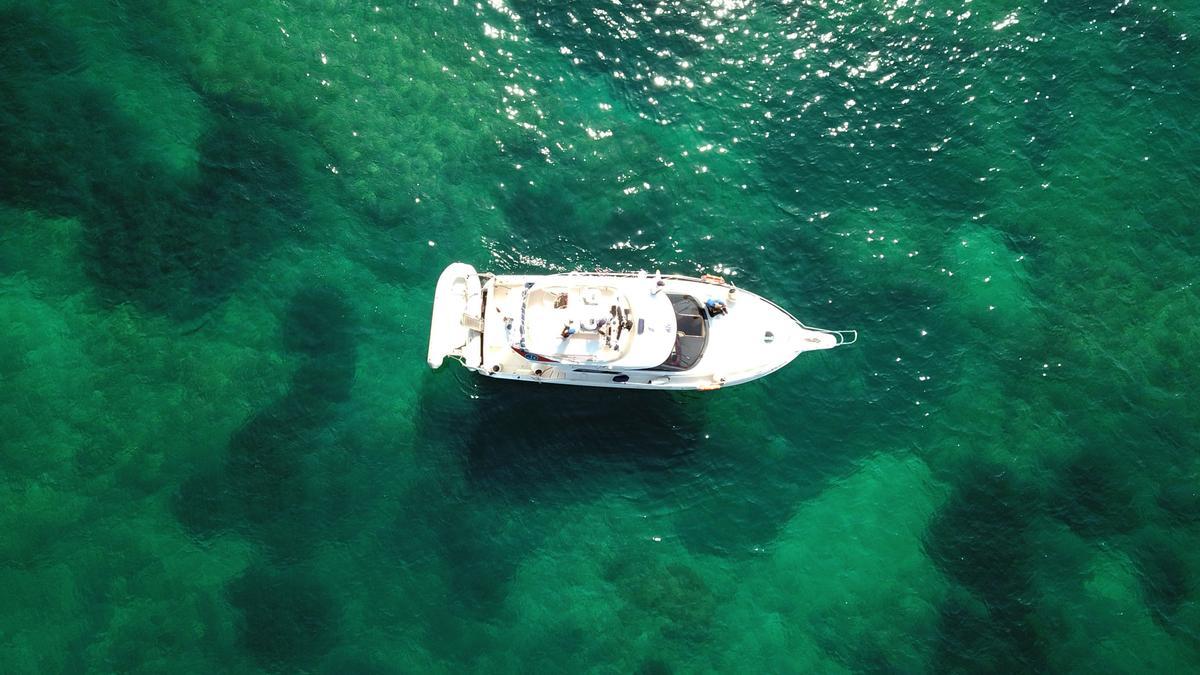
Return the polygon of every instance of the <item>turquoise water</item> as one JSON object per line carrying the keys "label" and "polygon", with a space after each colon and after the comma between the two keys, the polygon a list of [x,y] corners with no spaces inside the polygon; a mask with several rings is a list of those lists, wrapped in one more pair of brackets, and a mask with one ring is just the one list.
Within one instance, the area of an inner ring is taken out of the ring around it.
{"label": "turquoise water", "polygon": [[[1200,385],[1197,271],[1200,260],[1200,4],[1147,2],[638,2],[121,2],[0,2],[0,588],[0,670],[7,672],[695,672],[980,671],[1181,672],[1200,668]],[[431,372],[423,364],[434,280],[456,259],[496,273],[605,268],[721,273],[816,325],[860,330],[858,345],[804,356],[765,380],[703,395],[594,391],[482,380],[455,366]]]}

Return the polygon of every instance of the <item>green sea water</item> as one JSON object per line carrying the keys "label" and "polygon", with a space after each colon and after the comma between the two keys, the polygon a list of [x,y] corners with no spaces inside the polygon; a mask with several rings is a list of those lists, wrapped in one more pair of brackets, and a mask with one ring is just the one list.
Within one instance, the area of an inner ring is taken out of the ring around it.
{"label": "green sea water", "polygon": [[[1200,288],[1200,3],[1148,0],[920,0],[344,2],[0,0],[0,672],[1185,672],[1200,669]],[[453,260],[498,273],[604,269],[720,273],[816,325],[860,330],[857,345],[808,355],[763,380],[712,393],[644,393],[490,382],[453,365],[431,372],[424,362],[435,277]]]}

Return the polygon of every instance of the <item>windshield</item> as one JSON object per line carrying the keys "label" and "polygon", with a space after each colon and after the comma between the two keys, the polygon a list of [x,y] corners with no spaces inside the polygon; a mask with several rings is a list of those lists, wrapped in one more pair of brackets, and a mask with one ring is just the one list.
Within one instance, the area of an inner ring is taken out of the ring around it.
{"label": "windshield", "polygon": [[703,354],[707,341],[706,320],[704,312],[698,302],[690,296],[669,294],[676,317],[677,332],[674,347],[665,362],[651,370],[661,370],[680,371],[689,369],[697,363]]}

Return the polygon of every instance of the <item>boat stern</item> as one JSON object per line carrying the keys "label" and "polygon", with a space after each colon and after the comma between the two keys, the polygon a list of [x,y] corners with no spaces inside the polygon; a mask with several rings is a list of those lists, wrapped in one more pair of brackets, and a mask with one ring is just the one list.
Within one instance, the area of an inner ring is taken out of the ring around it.
{"label": "boat stern", "polygon": [[482,360],[482,319],[483,303],[481,279],[473,266],[463,263],[453,263],[442,272],[436,286],[432,316],[427,361],[431,368],[438,368],[446,357],[457,358],[469,367],[478,367]]}

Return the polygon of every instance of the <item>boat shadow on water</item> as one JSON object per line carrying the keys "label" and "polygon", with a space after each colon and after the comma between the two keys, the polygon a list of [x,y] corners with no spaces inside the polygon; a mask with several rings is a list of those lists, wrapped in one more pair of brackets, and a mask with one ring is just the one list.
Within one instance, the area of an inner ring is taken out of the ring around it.
{"label": "boat shadow on water", "polygon": [[[429,465],[440,465],[440,494],[462,503],[517,506],[563,507],[613,498],[635,502],[669,518],[682,543],[690,550],[721,556],[749,555],[772,542],[803,502],[822,493],[828,480],[847,474],[875,444],[855,441],[854,411],[841,409],[835,400],[822,403],[785,386],[724,392],[666,392],[591,388],[490,379],[457,368],[429,374],[423,382],[416,449]],[[771,421],[790,418],[788,426]],[[820,430],[838,429],[833,436]]]}
{"label": "boat shadow on water", "polygon": [[[419,481],[403,494],[391,542],[396,559],[439,566],[455,593],[443,620],[454,623],[459,615],[494,617],[502,613],[510,582],[523,560],[543,543],[549,532],[540,519],[526,517],[612,496],[630,496],[669,489],[697,458],[694,439],[702,434],[705,407],[695,394],[609,390],[494,380],[457,368],[425,373],[419,398],[415,450],[418,462],[427,468],[429,480]],[[449,654],[457,648],[451,643],[444,643]]]}
{"label": "boat shadow on water", "polygon": [[423,393],[421,435],[423,447],[440,447],[458,456],[467,488],[522,500],[539,497],[572,500],[593,498],[609,490],[629,491],[641,486],[652,488],[678,469],[693,463],[697,439],[703,436],[707,409],[702,394],[612,390],[494,380],[464,372],[454,372],[454,392],[443,389],[448,378],[431,375]]}

